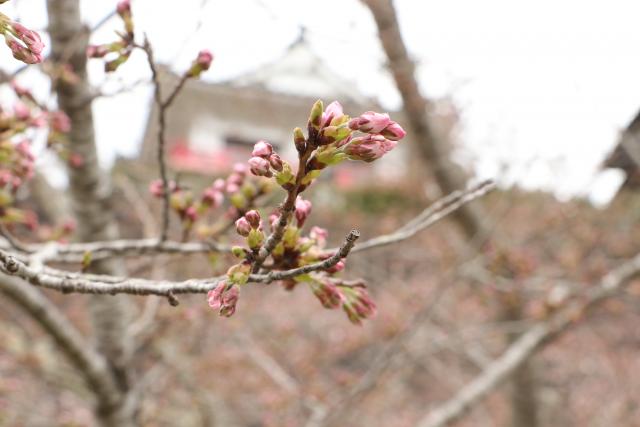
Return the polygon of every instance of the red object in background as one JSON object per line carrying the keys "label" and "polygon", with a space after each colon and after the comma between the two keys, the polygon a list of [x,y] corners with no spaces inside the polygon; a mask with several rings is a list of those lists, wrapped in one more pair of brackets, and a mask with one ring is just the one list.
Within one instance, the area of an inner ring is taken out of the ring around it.
{"label": "red object in background", "polygon": [[195,150],[189,147],[188,141],[184,140],[176,140],[170,146],[168,156],[169,162],[172,168],[182,171],[186,171],[204,174],[219,175],[224,174],[231,171],[234,163],[239,162],[245,162],[250,154],[251,148],[244,149],[239,147],[227,147],[223,149],[208,152]]}

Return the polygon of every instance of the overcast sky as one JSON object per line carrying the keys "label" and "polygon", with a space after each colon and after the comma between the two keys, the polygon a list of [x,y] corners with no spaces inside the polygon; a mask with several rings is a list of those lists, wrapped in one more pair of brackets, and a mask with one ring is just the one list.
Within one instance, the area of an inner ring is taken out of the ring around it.
{"label": "overcast sky", "polygon": [[[403,33],[412,55],[419,64],[419,75],[424,93],[432,97],[451,96],[462,112],[462,139],[465,145],[457,157],[474,166],[481,177],[500,176],[505,183],[552,190],[560,197],[587,195],[596,201],[605,202],[621,179],[618,175],[597,173],[599,164],[615,142],[618,133],[640,108],[640,31],[636,31],[640,5],[637,0],[574,0],[529,2],[509,0],[458,0],[440,1],[396,0]],[[208,0],[183,0],[179,1],[133,0],[134,15],[137,26],[148,33],[160,61],[170,63],[177,69],[184,69],[200,48],[210,48],[217,58],[207,76],[211,81],[225,80],[275,60],[298,35],[300,26],[307,28],[310,47],[337,73],[354,83],[364,94],[378,98],[387,109],[399,108],[400,99],[383,65],[384,59],[370,14],[356,0]],[[101,159],[108,166],[116,154],[127,155],[135,154],[146,118],[149,90],[142,88],[127,94],[99,101],[95,107]],[[44,0],[14,0],[2,6],[3,13],[18,17],[32,28],[46,28]],[[107,81],[107,89],[148,76],[140,54]],[[83,12],[89,24],[96,22],[115,8],[116,0],[83,0]],[[109,42],[120,23],[114,18],[91,38],[94,43]],[[99,60],[92,64],[92,80],[97,84],[105,83]],[[13,65],[4,48],[0,54],[0,62],[6,70]],[[23,76],[23,81],[34,80],[33,72]]]}

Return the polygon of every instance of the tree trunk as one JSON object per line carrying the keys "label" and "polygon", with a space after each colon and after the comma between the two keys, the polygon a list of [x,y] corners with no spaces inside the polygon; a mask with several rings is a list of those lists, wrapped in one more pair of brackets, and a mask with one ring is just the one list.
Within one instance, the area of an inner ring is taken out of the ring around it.
{"label": "tree trunk", "polygon": [[[403,107],[408,119],[408,131],[412,132],[425,165],[432,173],[442,193],[446,194],[464,188],[466,179],[449,158],[450,141],[438,133],[429,121],[429,101],[421,94],[415,75],[415,66],[408,53],[401,34],[396,12],[391,0],[361,0],[369,7],[377,26],[380,40],[388,59],[388,66],[403,100]],[[531,363],[524,363],[514,375],[511,392],[512,412],[512,424],[516,426],[535,427],[537,423],[537,403]],[[453,214],[453,218],[463,232],[467,240],[483,241],[490,233],[485,213],[479,203],[465,204]],[[509,336],[507,340],[511,341],[515,337]]]}
{"label": "tree trunk", "polygon": [[[81,166],[69,168],[71,205],[78,224],[78,238],[82,241],[114,239],[118,237],[118,230],[110,201],[111,193],[109,178],[99,167],[96,151],[91,103],[87,102],[90,90],[86,68],[86,50],[89,32],[82,24],[79,0],[48,0],[47,4],[53,63],[68,63],[79,77],[79,81],[73,85],[59,81],[53,82],[58,99],[58,106],[71,118],[70,151],[82,158]],[[104,426],[134,426],[137,407],[133,398],[129,368],[131,346],[125,330],[130,318],[130,302],[126,296],[90,296],[89,307],[98,351],[102,353],[108,361],[121,393],[121,398],[116,405],[108,405],[104,402],[98,402],[97,417]],[[95,273],[125,275],[123,264],[115,259],[93,263],[90,270]]]}

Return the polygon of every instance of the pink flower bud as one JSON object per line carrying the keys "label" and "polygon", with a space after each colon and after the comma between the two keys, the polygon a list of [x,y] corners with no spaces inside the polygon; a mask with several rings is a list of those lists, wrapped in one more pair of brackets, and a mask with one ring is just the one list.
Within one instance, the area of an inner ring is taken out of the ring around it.
{"label": "pink flower bud", "polygon": [[397,142],[388,140],[380,135],[366,135],[368,136],[353,139],[349,145],[345,146],[344,153],[348,155],[351,160],[359,160],[367,162],[371,162],[378,159],[393,149],[397,144]]}
{"label": "pink flower bud", "polygon": [[223,196],[222,192],[212,187],[209,187],[204,190],[202,198],[202,202],[206,205],[215,208],[221,205],[223,201]]}
{"label": "pink flower bud", "polygon": [[51,128],[54,131],[62,133],[68,133],[71,129],[71,121],[69,117],[64,112],[59,110],[60,111],[54,111],[49,113],[49,120]]}
{"label": "pink flower bud", "polygon": [[283,169],[283,162],[279,155],[274,153],[269,158],[269,162],[272,168],[280,173]]}
{"label": "pink flower bud", "polygon": [[163,196],[163,185],[162,180],[158,179],[153,181],[152,181],[149,186],[149,192],[154,196],[160,198]]}
{"label": "pink flower bud", "polygon": [[193,222],[197,221],[198,216],[196,208],[192,205],[186,208],[184,212],[183,217],[187,220],[191,222]]}
{"label": "pink flower bud", "polygon": [[131,9],[130,0],[120,0],[122,1],[118,2],[116,10],[118,14],[122,17],[131,13]]}
{"label": "pink flower bud", "polygon": [[325,270],[331,274],[339,272],[344,270],[345,266],[345,264],[344,260],[340,260],[337,264]]}
{"label": "pink flower bud", "polygon": [[222,294],[221,305],[219,313],[221,316],[230,317],[235,313],[236,309],[237,302],[239,298],[239,288],[236,284],[228,290]]}
{"label": "pink flower bud", "polygon": [[257,176],[265,176],[270,177],[271,175],[270,169],[270,165],[269,161],[261,157],[251,157],[248,162],[252,173]]}
{"label": "pink flower bud", "polygon": [[82,155],[81,155],[77,153],[73,153],[69,156],[68,160],[68,164],[73,168],[77,168],[81,167],[84,163],[84,159],[83,159]]}
{"label": "pink flower bud", "polygon": [[261,157],[267,159],[273,153],[273,149],[272,145],[267,142],[263,140],[259,140],[254,146],[253,153],[252,151],[252,156],[257,157]]}
{"label": "pink flower bud", "polygon": [[235,221],[236,230],[238,234],[244,237],[248,236],[252,229],[251,225],[247,219],[245,218],[247,217],[242,217]]}
{"label": "pink flower bud", "polygon": [[28,121],[30,118],[31,113],[29,109],[24,103],[20,102],[16,102],[14,106],[14,113],[16,118],[21,121]]}
{"label": "pink flower bud", "polygon": [[391,123],[391,121],[388,114],[384,113],[384,114],[369,111],[364,113],[360,116],[349,121],[349,127],[353,130],[358,130],[363,132],[376,134],[380,132]]}
{"label": "pink flower bud", "polygon": [[87,48],[86,53],[87,57],[92,58],[101,58],[105,56],[109,53],[109,50],[103,45],[89,45]]}
{"label": "pink flower bud", "polygon": [[384,128],[380,134],[389,140],[397,141],[403,138],[406,134],[405,130],[396,122],[392,121],[388,126]]}
{"label": "pink flower bud", "polygon": [[213,54],[208,50],[204,49],[199,52],[196,61],[203,71],[205,71],[209,69],[213,59]]}
{"label": "pink flower bud", "polygon": [[228,284],[224,281],[220,281],[214,289],[209,290],[207,297],[208,301],[208,305],[215,310],[220,308],[222,304],[222,295],[226,288]]}
{"label": "pink flower bud", "polygon": [[40,35],[36,32],[28,29],[22,25],[16,22],[12,23],[12,27],[15,33],[16,37],[26,45],[29,51],[30,51],[35,55],[41,55],[44,45],[41,40]]}
{"label": "pink flower bud", "polygon": [[325,127],[330,125],[331,121],[336,118],[342,117],[344,115],[342,106],[338,101],[334,101],[329,104],[322,114],[321,127]]}
{"label": "pink flower bud", "polygon": [[31,92],[27,89],[19,84],[17,81],[13,80],[11,82],[11,86],[17,96],[22,97],[24,96],[29,97],[31,96]]}
{"label": "pink flower bud", "polygon": [[309,236],[317,242],[319,246],[324,246],[325,243],[328,236],[328,232],[326,229],[319,227],[316,226],[312,227],[310,231]]}
{"label": "pink flower bud", "polygon": [[300,196],[298,196],[295,203],[295,216],[298,223],[298,227],[303,227],[304,223],[310,214],[312,208],[312,204],[310,201],[302,199]]}
{"label": "pink flower bud", "polygon": [[239,175],[244,177],[247,173],[248,171],[248,169],[246,165],[242,163],[235,163],[233,167],[233,172]]}
{"label": "pink flower bud", "polygon": [[36,53],[32,51],[15,40],[10,38],[11,37],[6,36],[5,39],[7,45],[10,49],[14,58],[27,64],[34,64],[42,62],[43,58],[42,53]]}
{"label": "pink flower bud", "polygon": [[341,304],[344,298],[337,287],[332,283],[327,281],[325,282],[319,282],[313,283],[311,287],[314,294],[318,299],[324,308],[333,309],[340,307]]}
{"label": "pink flower bud", "polygon": [[259,213],[255,210],[249,210],[244,216],[250,225],[252,229],[257,229],[260,227],[261,223],[261,217]]}
{"label": "pink flower bud", "polygon": [[187,73],[188,76],[193,77],[198,77],[203,72],[209,69],[213,59],[213,54],[208,50],[201,50],[196,58],[192,64],[191,67]]}
{"label": "pink flower bud", "polygon": [[211,187],[214,191],[223,192],[225,188],[225,181],[221,178],[217,178],[213,183]]}

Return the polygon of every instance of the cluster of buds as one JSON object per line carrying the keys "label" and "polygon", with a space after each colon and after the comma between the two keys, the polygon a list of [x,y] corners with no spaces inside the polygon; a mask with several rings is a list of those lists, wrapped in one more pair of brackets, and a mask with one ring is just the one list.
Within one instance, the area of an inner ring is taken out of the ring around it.
{"label": "cluster of buds", "polygon": [[376,306],[363,284],[350,285],[340,280],[326,277],[318,277],[314,275],[307,280],[314,295],[320,302],[322,306],[328,309],[334,309],[341,308],[346,313],[349,320],[355,324],[361,324],[363,320],[375,316],[376,312]]}
{"label": "cluster of buds", "polygon": [[223,280],[218,283],[215,288],[208,292],[208,303],[211,308],[215,310],[219,310],[219,314],[222,316],[229,317],[235,313],[237,302],[239,298],[239,285],[229,283]]}
{"label": "cluster of buds", "polygon": [[243,216],[238,219],[235,223],[236,230],[239,235],[246,238],[246,242],[249,248],[254,252],[258,251],[264,242],[265,236],[263,230],[261,216],[256,210],[250,210]]}
{"label": "cluster of buds", "polygon": [[[270,178],[275,174],[282,173],[286,164],[274,150],[272,145],[264,140],[260,140],[255,144],[252,152],[252,156],[248,161],[251,173],[257,176],[261,176]],[[287,165],[290,173],[290,168],[288,164]]]}
{"label": "cluster of buds", "polygon": [[14,58],[27,64],[34,64],[42,62],[44,45],[38,33],[28,29],[19,23],[11,21],[8,17],[0,13],[0,31],[4,36],[6,44],[12,52]]}
{"label": "cluster of buds", "polygon": [[0,131],[6,138],[8,128],[15,134],[21,133],[30,128],[48,128],[49,132],[47,136],[47,148],[52,150],[71,167],[77,167],[82,165],[83,161],[82,157],[78,154],[71,152],[67,134],[71,131],[71,120],[62,110],[50,110],[35,98],[31,92],[15,81],[11,81],[11,86],[18,99],[14,105],[14,111],[13,115],[0,114]]}
{"label": "cluster of buds", "polygon": [[109,56],[109,59],[105,63],[105,72],[112,72],[116,70],[128,60],[135,46],[134,37],[134,26],[131,8],[130,0],[121,0],[117,5],[116,9],[117,13],[123,21],[124,25],[124,32],[118,33],[119,39],[115,42],[99,45],[88,45],[86,54],[90,58],[104,58]]}

